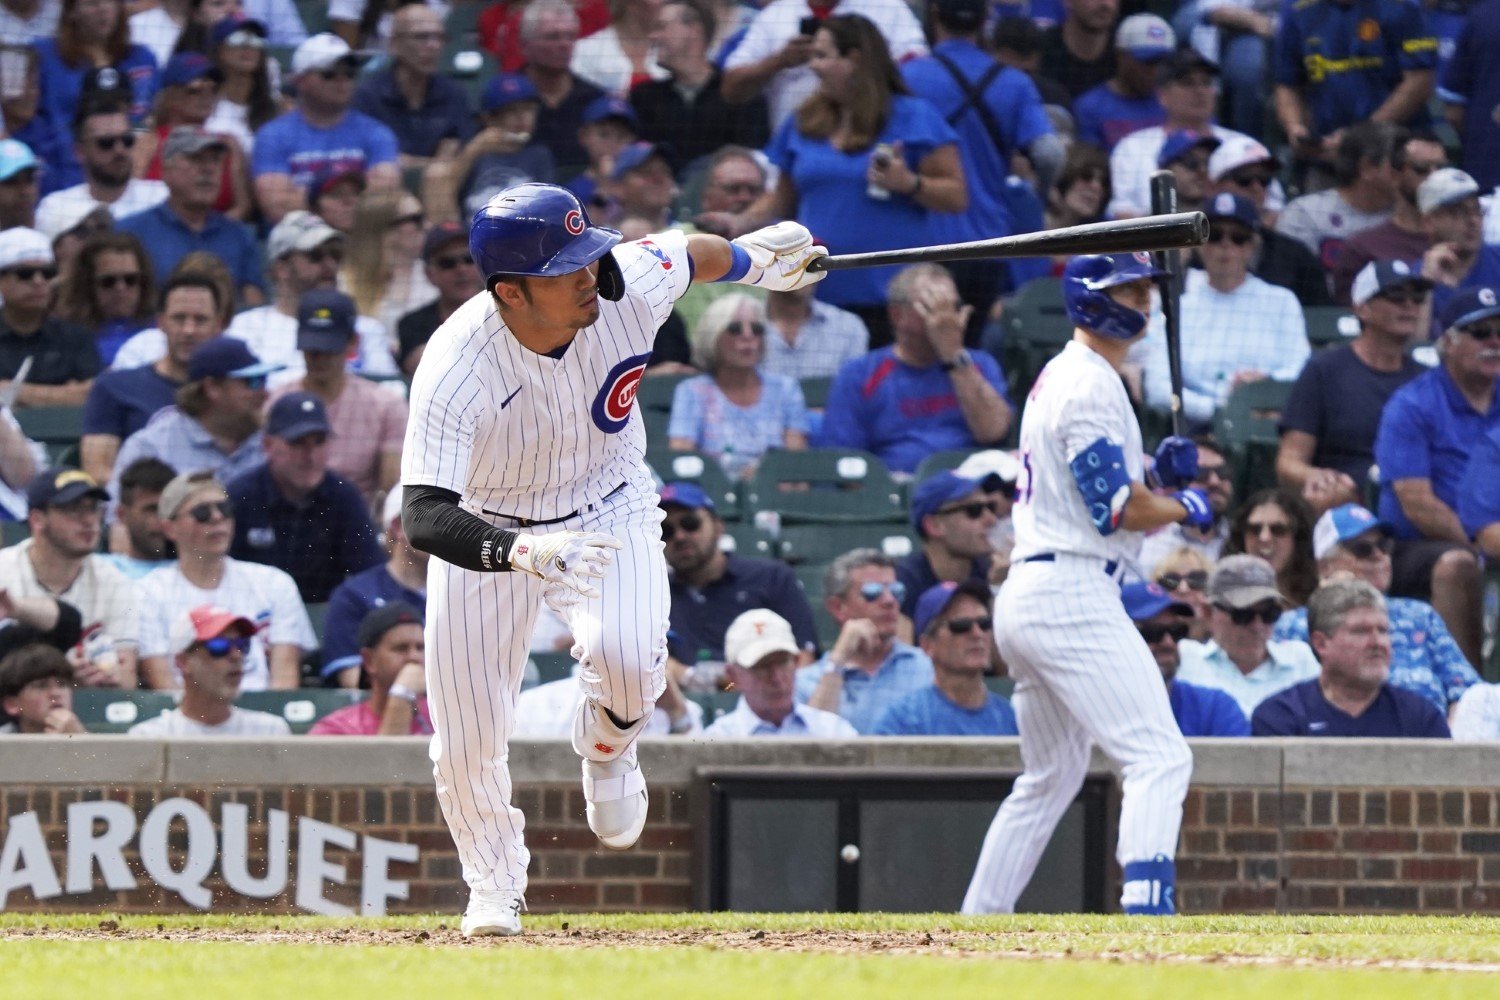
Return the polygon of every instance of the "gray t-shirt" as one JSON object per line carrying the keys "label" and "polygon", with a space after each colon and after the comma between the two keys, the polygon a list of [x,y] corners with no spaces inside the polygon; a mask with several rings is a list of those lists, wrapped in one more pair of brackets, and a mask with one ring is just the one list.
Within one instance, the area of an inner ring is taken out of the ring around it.
{"label": "gray t-shirt", "polygon": [[1337,189],[1329,189],[1294,199],[1283,209],[1276,226],[1277,231],[1300,242],[1310,250],[1326,270],[1332,270],[1345,241],[1355,234],[1384,222],[1390,218],[1391,211],[1368,213],[1357,210],[1344,199]]}

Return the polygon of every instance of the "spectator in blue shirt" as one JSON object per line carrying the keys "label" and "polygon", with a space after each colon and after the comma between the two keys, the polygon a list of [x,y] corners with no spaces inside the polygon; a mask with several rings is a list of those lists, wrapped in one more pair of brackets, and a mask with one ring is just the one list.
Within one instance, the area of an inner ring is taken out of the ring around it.
{"label": "spectator in blue shirt", "polygon": [[888,289],[890,324],[896,343],[845,363],[833,380],[816,446],[865,449],[878,455],[892,471],[911,474],[929,454],[944,450],[995,446],[1004,439],[1014,419],[999,366],[989,354],[965,349],[962,342],[970,308],[961,306],[956,284],[941,266],[917,263],[901,270]]}
{"label": "spectator in blue shirt", "polygon": [[263,441],[265,462],[225,485],[235,511],[235,532],[230,552],[233,558],[275,566],[292,576],[305,603],[326,603],[337,585],[349,576],[383,562],[374,527],[358,489],[328,470],[328,442],[331,430],[322,401],[312,393],[298,392],[282,396],[269,409]]}
{"label": "spectator in blue shirt", "polygon": [[438,71],[446,40],[441,15],[430,6],[411,3],[396,10],[392,18],[389,66],[365,77],[353,97],[356,110],[387,125],[396,136],[402,169],[425,168],[435,159],[451,159],[474,132],[473,114],[465,87]]}
{"label": "spectator in blue shirt", "polygon": [[1500,103],[1500,62],[1494,55],[1500,48],[1500,0],[1483,0],[1469,8],[1466,22],[1457,39],[1452,58],[1442,70],[1437,93],[1445,105],[1446,117],[1461,136],[1462,167],[1475,178],[1486,191],[1500,186],[1500,124],[1493,112]]}
{"label": "spectator in blue shirt", "polygon": [[860,734],[838,714],[795,702],[793,694],[800,651],[788,621],[768,609],[751,609],[734,618],[725,637],[725,675],[741,696],[735,708],[714,722],[703,732],[705,738],[721,739],[766,736],[800,738],[852,738]]}
{"label": "spectator in blue shirt", "polygon": [[365,173],[371,190],[394,188],[400,183],[397,137],[384,124],[352,108],[355,78],[362,60],[345,41],[329,33],[319,33],[301,44],[292,56],[290,76],[298,95],[295,109],[267,123],[256,133],[251,168],[257,202],[268,223],[275,225],[286,213],[305,207],[307,187],[320,171],[358,169]]}
{"label": "spectator in blue shirt", "polygon": [[1179,643],[1188,636],[1193,609],[1189,604],[1174,599],[1170,593],[1155,583],[1137,581],[1122,586],[1122,600],[1126,610],[1159,666],[1168,690],[1169,702],[1180,730],[1185,737],[1229,737],[1250,735],[1249,725],[1244,713],[1234,699],[1222,690],[1190,684],[1176,679],[1180,661]]}
{"label": "spectator in blue shirt", "polygon": [[1479,663],[1480,621],[1479,565],[1456,511],[1459,486],[1475,443],[1487,432],[1500,426],[1500,401],[1495,390],[1500,374],[1500,346],[1495,340],[1500,312],[1496,290],[1484,286],[1455,293],[1439,316],[1443,337],[1442,363],[1393,393],[1383,412],[1375,445],[1375,460],[1381,472],[1378,514],[1394,528],[1397,541],[1393,566],[1392,594],[1431,600],[1471,663]]}
{"label": "spectator in blue shirt", "polygon": [[215,210],[223,164],[229,150],[225,140],[196,126],[182,125],[173,130],[162,145],[162,177],[169,191],[167,201],[119,221],[118,228],[139,237],[150,255],[157,274],[170,274],[184,257],[195,251],[207,251],[220,258],[231,271],[241,306],[252,307],[265,303],[265,287],[260,252],[248,227]]}
{"label": "spectator in blue shirt", "polygon": [[1170,25],[1155,14],[1141,13],[1123,19],[1116,30],[1114,43],[1116,60],[1115,73],[1110,79],[1083,94],[1074,102],[1073,111],[1077,126],[1077,138],[1107,152],[1124,136],[1138,129],[1165,123],[1166,114],[1156,95],[1158,65],[1174,52],[1177,38]]}
{"label": "spectator in blue shirt", "polygon": [[1438,48],[1422,5],[1414,0],[1304,0],[1283,8],[1274,51],[1275,110],[1289,142],[1301,155],[1314,157],[1332,152],[1344,128],[1364,120],[1424,128],[1428,120],[1426,106],[1434,91]]}
{"label": "spectator in blue shirt", "polygon": [[1002,515],[1001,501],[991,498],[989,486],[997,484],[963,476],[954,471],[941,471],[928,477],[916,485],[912,492],[910,519],[921,546],[897,563],[897,576],[907,590],[901,612],[914,618],[919,599],[940,582],[967,582],[988,583],[992,551],[989,534]]}
{"label": "spectator in blue shirt", "polygon": [[1459,487],[1458,513],[1464,529],[1488,560],[1500,562],[1500,426],[1489,431],[1474,444],[1467,469]]}
{"label": "spectator in blue shirt", "polygon": [[397,604],[412,607],[419,616],[425,616],[425,588],[429,555],[409,544],[401,518],[402,487],[398,485],[387,494],[380,526],[389,557],[385,562],[351,576],[336,588],[329,599],[321,644],[322,672],[325,681],[346,688],[368,688],[371,682],[363,669],[358,633],[368,614],[378,608]]}
{"label": "spectator in blue shirt", "polygon": [[875,549],[863,548],[844,553],[831,563],[824,582],[826,608],[841,629],[833,647],[823,658],[797,671],[795,690],[796,701],[837,713],[863,734],[870,734],[885,711],[896,701],[933,683],[933,664],[922,650],[898,640],[904,586],[897,580],[893,561]]}
{"label": "spectator in blue shirt", "polygon": [[1444,715],[1424,697],[1389,684],[1391,647],[1385,603],[1379,592],[1367,582],[1343,580],[1322,585],[1308,601],[1308,625],[1312,646],[1320,662],[1320,676],[1295,685],[1263,701],[1252,714],[1251,727],[1254,736],[1405,738],[1447,738],[1451,735]]}
{"label": "spectator in blue shirt", "polygon": [[171,277],[162,290],[158,320],[166,342],[166,351],[159,360],[146,367],[108,370],[95,379],[85,403],[80,446],[83,469],[100,481],[108,481],[122,443],[146,425],[155,414],[172,405],[176,394],[189,379],[190,358],[200,345],[219,335],[223,303],[219,299],[221,292],[212,279],[203,274],[187,273]]}
{"label": "spectator in blue shirt", "polygon": [[916,602],[914,627],[922,649],[932,661],[935,682],[891,704],[877,722],[871,735],[914,736],[1015,736],[1019,734],[1015,714],[1008,700],[989,690],[983,676],[991,665],[993,623],[990,590],[985,583],[971,580],[960,583],[944,582],[927,589]]}
{"label": "spectator in blue shirt", "polygon": [[[1455,168],[1441,168],[1429,175],[1417,189],[1416,200],[1430,244],[1422,258],[1423,275],[1434,281],[1433,308],[1434,318],[1440,316],[1456,289],[1481,286],[1500,287],[1500,246],[1484,243],[1484,211],[1480,203],[1481,187],[1472,176]],[[1435,337],[1442,329],[1433,329]]]}

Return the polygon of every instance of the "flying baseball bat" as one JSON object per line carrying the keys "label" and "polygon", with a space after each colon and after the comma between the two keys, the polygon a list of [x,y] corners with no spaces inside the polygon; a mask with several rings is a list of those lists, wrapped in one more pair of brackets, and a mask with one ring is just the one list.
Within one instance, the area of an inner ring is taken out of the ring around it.
{"label": "flying baseball bat", "polygon": [[833,270],[924,262],[955,261],[1079,254],[1153,251],[1202,245],[1208,238],[1207,218],[1199,211],[1117,221],[1102,222],[971,242],[831,256],[814,260],[807,270]]}
{"label": "flying baseball bat", "polygon": [[[1160,294],[1168,356],[1170,387],[1170,412],[1172,435],[1183,434],[1183,378],[1181,354],[1181,296],[1182,263],[1180,251],[1174,248],[1162,248],[1153,253],[1154,265],[1164,274],[1157,279]],[[1150,182],[1151,210],[1155,213],[1166,214],[1175,213],[1177,206],[1177,191],[1175,178],[1170,170],[1161,170],[1152,175]]]}

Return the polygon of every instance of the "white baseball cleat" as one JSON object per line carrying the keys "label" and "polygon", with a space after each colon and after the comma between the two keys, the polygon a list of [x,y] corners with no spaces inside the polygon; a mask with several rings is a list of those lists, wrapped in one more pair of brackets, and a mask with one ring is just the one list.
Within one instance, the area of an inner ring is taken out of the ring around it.
{"label": "white baseball cleat", "polygon": [[648,803],[645,780],[633,744],[621,758],[603,762],[584,760],[582,767],[587,821],[604,847],[614,850],[627,850],[637,842],[646,822]]}
{"label": "white baseball cleat", "polygon": [[521,934],[522,930],[519,914],[524,905],[521,894],[508,890],[471,890],[470,898],[461,923],[461,931],[464,937],[469,938],[480,936],[513,936]]}

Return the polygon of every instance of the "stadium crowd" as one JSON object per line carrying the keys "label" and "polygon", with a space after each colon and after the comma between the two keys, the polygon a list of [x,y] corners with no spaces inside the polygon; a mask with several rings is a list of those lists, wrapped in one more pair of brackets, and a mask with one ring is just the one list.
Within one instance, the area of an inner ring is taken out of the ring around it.
{"label": "stadium crowd", "polygon": [[[430,734],[423,667],[426,556],[407,541],[400,517],[406,386],[436,328],[484,285],[468,249],[466,219],[499,190],[527,180],[562,183],[629,240],[671,227],[733,235],[795,217],[835,254],[968,240],[1149,213],[1149,176],[1171,170],[1182,206],[1208,215],[1210,240],[1191,255],[1182,292],[1184,409],[1216,520],[1209,530],[1172,526],[1149,536],[1122,602],[1157,661],[1184,734],[1500,738],[1500,687],[1481,681],[1482,575],[1500,544],[1500,58],[1500,0],[1437,4],[1403,0],[926,0],[609,0],[0,0],[0,733],[83,733],[74,698],[170,692],[174,705],[129,729],[142,736],[287,734],[283,717],[235,704],[243,693],[328,687],[368,693],[315,721],[312,734]],[[1059,346],[1059,259],[842,270],[799,293],[695,284],[662,329],[636,401],[649,461],[661,481],[662,538],[673,577],[668,683],[649,731],[682,738],[1016,734],[1003,667],[991,643],[993,590],[1006,579],[1022,461],[1008,450],[1038,369]],[[544,612],[531,646],[538,669],[519,702],[522,735],[562,734],[579,696],[566,625]],[[1151,439],[1165,434],[1171,389],[1159,310],[1125,374]]]}

